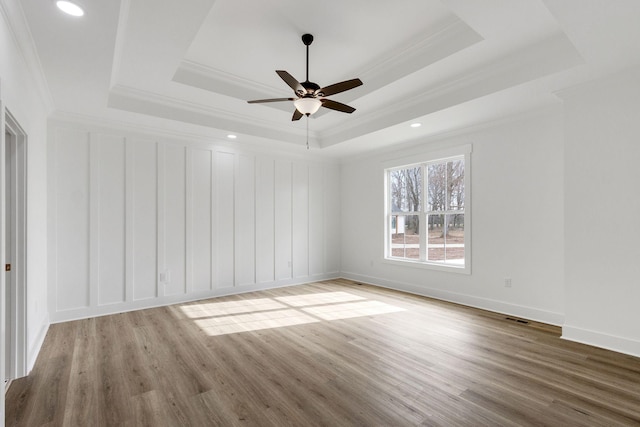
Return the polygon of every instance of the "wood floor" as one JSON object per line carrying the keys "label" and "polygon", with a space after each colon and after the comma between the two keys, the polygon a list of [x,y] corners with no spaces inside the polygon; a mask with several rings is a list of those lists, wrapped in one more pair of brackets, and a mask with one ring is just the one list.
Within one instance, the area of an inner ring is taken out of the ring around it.
{"label": "wood floor", "polygon": [[640,359],[561,340],[558,328],[532,323],[526,324],[495,314],[341,280],[337,280],[52,325],[32,374],[11,384],[6,399],[6,426],[297,426],[413,426],[500,426],[523,425],[579,426],[640,425]]}

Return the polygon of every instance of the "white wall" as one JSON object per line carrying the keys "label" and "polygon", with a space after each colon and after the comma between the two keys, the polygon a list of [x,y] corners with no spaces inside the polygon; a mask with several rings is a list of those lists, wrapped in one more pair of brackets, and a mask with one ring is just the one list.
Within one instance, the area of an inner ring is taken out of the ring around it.
{"label": "white wall", "polygon": [[52,122],[50,128],[49,160],[50,268],[49,283],[50,293],[49,308],[54,322],[207,297],[307,282],[338,276],[340,251],[338,217],[340,209],[338,164],[314,160],[261,153],[210,144],[160,140],[111,129],[97,129],[79,124]]}
{"label": "white wall", "polygon": [[640,182],[640,68],[564,92],[566,124],[565,181],[565,245],[566,321],[563,330],[563,337],[640,356],[640,234],[640,201],[638,189]]}
{"label": "white wall", "polygon": [[[24,34],[25,26],[19,27],[20,21],[9,24],[18,9],[15,2],[2,0],[0,6],[0,123],[4,125],[5,109],[10,112],[28,136],[27,145],[27,197],[26,278],[25,337],[26,347],[19,350],[26,372],[31,371],[49,325],[46,300],[47,290],[47,236],[46,231],[47,223],[46,140],[47,96],[36,89],[42,87],[41,75],[34,73],[33,67],[28,65],[28,60],[34,57],[25,56]],[[1,377],[4,381],[5,329],[4,273],[0,281],[3,290],[0,294],[0,322],[2,326],[0,336]],[[4,407],[5,386],[0,387],[0,425],[4,425],[5,414]],[[0,235],[0,265],[4,264],[5,233],[1,230]],[[4,197],[4,179],[0,179],[0,212],[5,212]],[[0,149],[0,164],[4,165],[4,145]],[[4,140],[4,129],[0,129],[0,140]]]}
{"label": "white wall", "polygon": [[28,371],[32,368],[48,326],[47,299],[47,251],[47,196],[46,123],[48,112],[48,97],[37,89],[43,86],[30,60],[28,45],[25,45],[24,28],[19,20],[13,19],[10,27],[8,16],[17,16],[16,2],[2,0],[0,4],[0,95],[3,105],[14,117],[27,134],[27,234],[26,333],[26,367]]}
{"label": "white wall", "polygon": [[[425,139],[422,143],[402,146],[386,153],[344,162],[342,166],[342,273],[345,277],[492,310],[561,325],[564,311],[563,180],[563,130],[561,108],[552,108],[514,121],[497,124],[436,141]],[[472,202],[471,223],[472,245],[471,275],[392,265],[383,261],[384,192],[383,187],[383,163],[389,159],[409,157],[415,154],[472,143],[471,166],[471,196]],[[512,278],[512,288],[504,288],[505,277]]]}

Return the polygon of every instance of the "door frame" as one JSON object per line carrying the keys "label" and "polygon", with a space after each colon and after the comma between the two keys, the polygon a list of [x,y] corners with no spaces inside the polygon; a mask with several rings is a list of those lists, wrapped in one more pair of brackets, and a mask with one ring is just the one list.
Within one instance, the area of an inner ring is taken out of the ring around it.
{"label": "door frame", "polygon": [[[13,331],[8,329],[10,325],[5,325],[4,333],[11,333],[12,348],[11,372],[4,372],[3,378],[15,379],[26,375],[27,363],[27,324],[26,307],[27,287],[26,248],[27,230],[26,226],[27,210],[27,135],[14,117],[4,106],[0,111],[3,115],[1,158],[4,166],[7,143],[14,151],[12,167],[12,183],[11,194],[7,194],[4,172],[2,178],[2,224],[3,228],[1,241],[4,264],[12,264],[12,273],[9,281],[3,276],[4,286],[13,286],[12,299],[7,302],[12,308],[12,323]],[[10,226],[13,230],[11,242],[11,259],[7,259],[6,246],[7,230]],[[12,199],[11,207],[12,211],[11,224],[7,224],[6,211],[6,202],[8,198]],[[10,134],[10,141],[6,140],[5,134]]]}

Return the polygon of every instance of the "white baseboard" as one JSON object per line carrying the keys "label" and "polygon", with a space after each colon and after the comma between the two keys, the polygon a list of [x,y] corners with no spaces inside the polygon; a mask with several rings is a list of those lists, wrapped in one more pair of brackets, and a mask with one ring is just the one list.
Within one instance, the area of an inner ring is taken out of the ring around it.
{"label": "white baseboard", "polygon": [[194,292],[183,294],[151,298],[141,300],[124,302],[98,306],[96,307],[86,307],[55,312],[51,316],[51,323],[58,323],[126,312],[189,302],[212,298],[239,294],[282,287],[298,285],[339,278],[341,276],[337,273],[330,273],[276,281],[245,285],[232,286],[220,289]]}
{"label": "white baseboard", "polygon": [[33,343],[29,348],[26,363],[26,374],[28,375],[34,367],[37,357],[44,342],[50,324],[47,320],[42,324],[38,333]]}
{"label": "white baseboard", "polygon": [[563,314],[538,309],[533,307],[523,306],[490,299],[429,288],[425,286],[395,281],[348,272],[342,272],[342,277],[348,279],[368,284],[397,290],[432,298],[499,313],[518,317],[549,324],[559,326],[563,324],[564,318]]}
{"label": "white baseboard", "polygon": [[638,357],[640,357],[640,341],[610,335],[595,331],[580,328],[568,325],[564,325],[562,329],[562,339],[563,339],[602,348]]}

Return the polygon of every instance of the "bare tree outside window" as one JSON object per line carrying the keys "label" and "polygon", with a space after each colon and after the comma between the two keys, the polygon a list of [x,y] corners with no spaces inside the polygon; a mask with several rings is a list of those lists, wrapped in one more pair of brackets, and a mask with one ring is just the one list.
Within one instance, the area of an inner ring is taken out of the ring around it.
{"label": "bare tree outside window", "polygon": [[389,175],[391,199],[392,226],[391,238],[392,244],[391,255],[395,257],[415,259],[420,258],[419,244],[420,240],[420,218],[418,214],[421,210],[422,191],[423,185],[422,166],[408,168],[391,171]]}
{"label": "bare tree outside window", "polygon": [[417,261],[465,264],[465,162],[463,158],[455,158],[388,170],[389,227],[388,250],[390,257]]}

